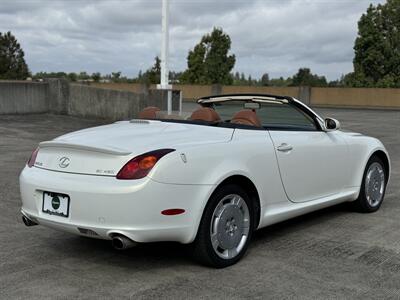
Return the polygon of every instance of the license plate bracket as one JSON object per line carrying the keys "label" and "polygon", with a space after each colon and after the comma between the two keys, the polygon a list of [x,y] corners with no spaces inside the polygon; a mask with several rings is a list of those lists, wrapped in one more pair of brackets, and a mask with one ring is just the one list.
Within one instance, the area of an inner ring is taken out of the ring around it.
{"label": "license plate bracket", "polygon": [[69,215],[70,198],[68,195],[60,193],[44,191],[43,194],[42,208],[42,212],[46,213],[47,214],[54,215],[67,218]]}

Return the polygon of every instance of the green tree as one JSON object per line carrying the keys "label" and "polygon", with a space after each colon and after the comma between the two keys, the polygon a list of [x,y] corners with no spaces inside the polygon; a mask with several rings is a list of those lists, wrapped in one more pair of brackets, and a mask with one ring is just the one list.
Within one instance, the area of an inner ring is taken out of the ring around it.
{"label": "green tree", "polygon": [[90,77],[87,73],[86,71],[81,71],[78,75],[78,79],[81,80],[88,80]]}
{"label": "green tree", "polygon": [[9,32],[2,34],[0,31],[0,79],[8,79],[23,80],[30,76],[29,70],[24,58],[24,52],[21,47],[16,38]]}
{"label": "green tree", "polygon": [[154,65],[148,70],[147,70],[145,74],[146,80],[148,83],[155,84],[160,83],[161,69],[161,61],[159,57],[157,56],[156,55]]}
{"label": "green tree", "polygon": [[366,13],[362,15],[358,23],[358,35],[354,45],[355,55],[353,62],[354,68],[354,73],[347,74],[345,80],[347,85],[354,86],[365,86],[370,87],[374,86],[383,87],[400,87],[400,0],[387,0],[386,4],[370,5]]}
{"label": "green tree", "polygon": [[328,85],[330,87],[344,87],[345,85],[345,76],[343,75],[342,74],[340,78],[329,82]]}
{"label": "green tree", "polygon": [[39,72],[33,75],[34,80],[35,79],[55,78],[68,78],[68,75],[64,72]]}
{"label": "green tree", "polygon": [[292,85],[295,86],[327,86],[327,81],[325,77],[323,76],[319,76],[315,74],[312,74],[310,69],[308,68],[300,68],[297,73],[293,76],[292,81]]}
{"label": "green tree", "polygon": [[72,72],[68,74],[67,77],[70,81],[74,82],[78,80],[77,79],[78,77],[76,73]]}
{"label": "green tree", "polygon": [[96,72],[92,74],[91,78],[92,78],[94,82],[99,82],[101,78],[101,74],[98,72]]}
{"label": "green tree", "polygon": [[169,77],[170,83],[179,83],[180,81],[181,75],[182,77],[182,72],[180,72],[170,71],[169,73]]}
{"label": "green tree", "polygon": [[121,75],[121,71],[117,71],[119,72],[112,72],[111,75],[111,80],[114,82],[119,82],[120,80]]}
{"label": "green tree", "polygon": [[268,73],[264,73],[261,78],[260,82],[262,86],[266,86],[270,85],[269,73],[268,75]]}
{"label": "green tree", "polygon": [[292,85],[292,78],[288,77],[290,78],[285,79],[282,77],[278,77],[280,78],[274,78],[270,79],[270,84],[271,86],[275,86],[279,87],[288,86]]}
{"label": "green tree", "polygon": [[[161,62],[160,58],[156,55],[154,65],[145,72],[143,74],[140,70],[138,76],[138,81],[143,83],[152,84],[156,84],[160,83],[161,71]],[[170,74],[171,76],[171,71]]]}
{"label": "green tree", "polygon": [[188,68],[183,74],[181,78],[183,82],[198,84],[232,84],[233,80],[231,72],[235,64],[235,55],[229,55],[228,53],[231,47],[231,38],[220,28],[214,28],[212,32],[203,36],[199,44],[196,45],[193,50],[190,50],[187,59]]}
{"label": "green tree", "polygon": [[249,75],[247,80],[247,84],[249,85],[253,85],[253,83],[254,83],[252,78],[251,75]]}

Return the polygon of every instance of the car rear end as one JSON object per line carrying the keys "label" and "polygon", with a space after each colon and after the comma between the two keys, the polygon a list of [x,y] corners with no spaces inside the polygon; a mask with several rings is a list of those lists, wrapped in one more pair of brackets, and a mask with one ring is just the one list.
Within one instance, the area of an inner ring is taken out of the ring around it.
{"label": "car rear end", "polygon": [[173,241],[188,243],[194,239],[204,200],[208,197],[209,187],[200,185],[187,185],[160,183],[152,179],[150,175],[157,167],[157,161],[178,155],[174,149],[160,149],[162,153],[139,154],[111,147],[98,148],[93,146],[85,146],[57,141],[43,143],[33,154],[20,176],[20,186],[22,202],[21,212],[30,224],[39,224],[80,235],[104,239],[111,239],[116,236],[122,236],[136,242]]}

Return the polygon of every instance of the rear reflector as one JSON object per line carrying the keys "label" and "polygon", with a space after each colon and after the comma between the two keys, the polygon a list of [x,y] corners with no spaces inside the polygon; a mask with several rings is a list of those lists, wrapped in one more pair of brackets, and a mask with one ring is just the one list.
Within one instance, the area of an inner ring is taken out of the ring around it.
{"label": "rear reflector", "polygon": [[161,213],[161,214],[170,216],[171,215],[175,215],[182,214],[186,211],[183,209],[173,208],[175,209],[171,209],[163,210]]}

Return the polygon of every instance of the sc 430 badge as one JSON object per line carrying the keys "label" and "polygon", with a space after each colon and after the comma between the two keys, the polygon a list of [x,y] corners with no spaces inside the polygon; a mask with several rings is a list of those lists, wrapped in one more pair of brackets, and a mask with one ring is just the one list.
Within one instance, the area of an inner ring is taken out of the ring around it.
{"label": "sc 430 badge", "polygon": [[113,170],[107,170],[97,169],[96,172],[97,174],[106,175],[114,175],[115,173],[115,171]]}

